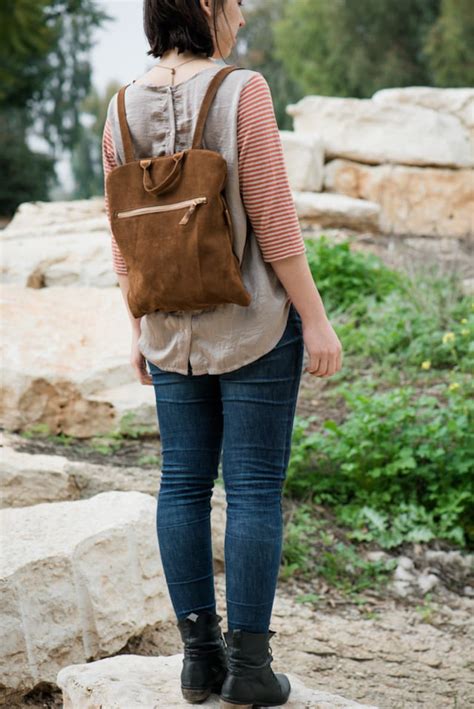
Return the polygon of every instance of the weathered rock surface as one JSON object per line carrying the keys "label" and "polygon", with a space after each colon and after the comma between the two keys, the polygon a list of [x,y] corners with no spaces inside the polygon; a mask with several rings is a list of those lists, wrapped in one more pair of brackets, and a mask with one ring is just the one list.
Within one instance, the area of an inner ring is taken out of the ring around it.
{"label": "weathered rock surface", "polygon": [[77,499],[79,495],[77,487],[67,469],[69,461],[62,456],[22,453],[6,446],[2,446],[0,464],[0,507],[21,507],[46,502]]}
{"label": "weathered rock surface", "polygon": [[293,197],[298,216],[303,222],[322,227],[343,227],[357,230],[380,231],[379,223],[380,207],[376,203],[336,194],[328,193],[295,192]]}
{"label": "weathered rock surface", "polygon": [[1,537],[8,542],[2,545],[1,568],[1,599],[2,665],[0,683],[10,690],[24,692],[40,682],[55,682],[57,673],[65,665],[83,662],[119,651],[131,637],[141,632],[146,626],[174,617],[163,576],[156,536],[156,503],[153,497],[137,492],[107,492],[86,500],[40,504],[33,507],[0,510]]}
{"label": "weathered rock surface", "polygon": [[372,99],[375,103],[394,104],[406,104],[419,106],[437,111],[454,115],[469,129],[474,128],[474,88],[441,88],[425,86],[414,86],[410,87],[381,89],[373,94]]}
{"label": "weathered rock surface", "polygon": [[[152,709],[190,706],[182,697],[179,680],[183,655],[177,654],[172,656],[152,657],[145,657],[133,655],[122,655],[97,661],[93,663],[65,667],[58,673],[57,682],[63,692],[64,709],[95,709],[102,707],[109,709]],[[292,690],[284,709],[302,709],[307,706],[313,709],[363,709],[378,709],[354,702],[338,695],[307,688],[301,679],[287,671]],[[211,707],[219,707],[219,698],[217,694],[213,694],[200,706]],[[271,665],[276,671],[276,662]]]}
{"label": "weathered rock surface", "polygon": [[[24,507],[42,503],[66,500],[86,499],[103,492],[116,491],[137,491],[154,497],[158,496],[161,479],[161,472],[158,468],[149,470],[138,467],[123,467],[115,465],[100,465],[79,461],[72,461],[63,456],[34,454],[17,451],[6,445],[2,445],[0,467],[1,507]],[[212,508],[211,520],[213,553],[217,571],[224,569],[224,542],[226,518],[226,502],[224,486],[215,484],[211,502]]]}
{"label": "weathered rock surface", "polygon": [[418,166],[467,167],[474,165],[474,161],[469,130],[457,116],[414,105],[379,102],[369,99],[363,99],[317,96],[306,96],[295,104],[290,104],[286,110],[293,118],[295,132],[310,132],[322,137],[327,158],[340,157],[371,164],[390,162]]}
{"label": "weathered rock surface", "polygon": [[38,423],[46,424],[52,434],[63,433],[79,437],[86,437],[117,431],[125,414],[138,425],[157,427],[156,408],[153,386],[139,384],[129,363],[130,341],[130,326],[120,290],[116,288],[77,288],[61,287],[35,289],[3,284],[2,289],[2,306],[1,315],[4,335],[0,347],[3,370],[1,389],[0,424],[10,430],[25,430]]}
{"label": "weathered rock surface", "polygon": [[117,285],[117,277],[112,267],[112,254],[109,224],[106,216],[103,197],[96,197],[86,200],[76,200],[64,202],[30,202],[21,204],[10,222],[0,233],[2,245],[2,260],[0,278],[2,283],[13,283],[32,288],[40,288],[54,286],[79,286],[112,287]]}
{"label": "weathered rock surface", "polygon": [[2,232],[2,238],[9,239],[19,238],[21,236],[70,234],[76,232],[82,233],[86,231],[101,230],[107,225],[104,201],[103,197],[98,196],[89,199],[46,202],[41,201],[27,202],[20,204],[11,220]]}
{"label": "weathered rock surface", "polygon": [[322,140],[317,136],[310,133],[306,134],[299,132],[280,130],[280,136],[284,152],[284,156],[290,185],[293,190],[318,192],[323,188],[324,147]]}
{"label": "weathered rock surface", "polygon": [[324,183],[325,189],[359,199],[375,202],[381,206],[380,224],[384,233],[405,234],[461,238],[467,235],[474,235],[474,171],[470,169],[459,169],[421,168],[387,164],[378,166],[370,166],[352,161],[337,159],[326,163]]}

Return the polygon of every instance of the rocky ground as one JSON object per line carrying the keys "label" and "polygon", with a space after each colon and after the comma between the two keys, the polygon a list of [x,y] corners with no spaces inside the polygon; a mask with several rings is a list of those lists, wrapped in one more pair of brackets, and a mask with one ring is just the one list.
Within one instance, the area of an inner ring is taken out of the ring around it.
{"label": "rocky ground", "polygon": [[[474,656],[471,639],[474,635],[473,605],[474,572],[472,568],[472,556],[460,553],[445,544],[407,545],[390,555],[397,559],[399,565],[385,584],[378,584],[358,594],[336,589],[317,576],[305,579],[301,576],[280,579],[271,628],[276,631],[272,644],[274,671],[290,671],[301,677],[307,686],[345,696],[353,700],[387,709],[423,708],[432,709],[465,709],[474,705]],[[16,450],[65,455],[71,459],[125,466],[134,465],[143,456],[159,459],[158,437],[151,437],[123,442],[119,451],[105,453],[93,448],[85,441],[65,446],[47,439],[24,439],[15,436]],[[148,655],[173,654],[181,651],[178,633],[173,624],[152,626],[128,643],[121,652]],[[23,707],[61,707],[60,693],[48,687],[38,688],[24,699]],[[223,617],[222,627],[226,628],[225,599],[225,579],[222,567],[216,564],[216,592],[218,611]],[[325,530],[337,539],[342,533],[326,511],[315,507],[315,513],[325,516]],[[156,464],[151,463],[144,467],[144,475],[153,479],[156,474]],[[292,512],[292,502],[285,500],[284,511],[287,521]],[[366,554],[377,554],[376,547],[364,550]]]}
{"label": "rocky ground", "polygon": [[[317,608],[296,602],[296,598],[304,589],[292,582],[280,584],[275,604],[271,628],[276,631],[271,647],[275,659],[272,665],[275,671],[290,671],[300,676],[309,687],[338,694],[385,709],[465,709],[474,706],[474,689],[472,639],[474,632],[471,599],[450,594],[435,595],[429,602],[417,599],[399,601],[387,595],[369,594],[363,604],[346,602],[328,593],[328,601]],[[177,630],[171,625],[150,627],[145,633],[129,642],[122,652],[145,655],[174,654],[181,651]],[[23,707],[62,707],[60,693],[45,689],[35,691],[24,700]],[[217,608],[224,619],[222,624],[225,629],[225,583],[223,573],[216,576]]]}

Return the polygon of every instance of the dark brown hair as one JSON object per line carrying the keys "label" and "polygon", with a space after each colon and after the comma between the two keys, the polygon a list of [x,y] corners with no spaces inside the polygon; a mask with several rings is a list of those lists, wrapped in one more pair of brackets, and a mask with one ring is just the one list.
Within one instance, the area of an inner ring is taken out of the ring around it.
{"label": "dark brown hair", "polygon": [[[215,50],[211,33],[207,20],[200,6],[199,0],[144,0],[143,11],[144,30],[151,49],[146,53],[155,57],[160,57],[167,51],[177,47],[178,53],[189,52],[212,56]],[[214,34],[219,52],[216,27],[216,18],[221,11],[225,14],[224,7],[226,0],[212,0],[212,18]]]}

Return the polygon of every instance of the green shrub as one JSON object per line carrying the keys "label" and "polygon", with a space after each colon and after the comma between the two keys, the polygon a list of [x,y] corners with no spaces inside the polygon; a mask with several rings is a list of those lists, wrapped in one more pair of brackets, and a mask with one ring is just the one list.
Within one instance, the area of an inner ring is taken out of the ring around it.
{"label": "green shrub", "polygon": [[387,268],[375,254],[358,252],[351,249],[352,240],[337,244],[332,244],[324,234],[319,239],[306,239],[308,263],[315,282],[324,301],[327,312],[333,314],[349,311],[355,315],[363,315],[371,302],[379,302],[392,291],[404,288],[404,279],[396,272]]}
{"label": "green shrub", "polygon": [[395,290],[386,295],[381,303],[371,303],[362,322],[352,318],[341,324],[337,330],[347,356],[355,355],[375,363],[381,363],[386,370],[408,366],[416,368],[437,369],[455,368],[460,371],[471,373],[474,369],[474,313],[472,299],[464,296],[458,291],[456,281],[441,278],[434,282],[430,280],[420,283],[407,283],[406,290]]}
{"label": "green shrub", "polygon": [[463,546],[474,538],[473,513],[474,387],[467,378],[461,385],[457,382],[441,386],[438,396],[421,394],[413,387],[400,387],[385,392],[363,391],[354,387],[340,391],[348,407],[348,417],[339,425],[333,420],[325,420],[323,430],[306,435],[305,431],[312,417],[306,421],[296,418],[293,434],[292,453],[284,491],[298,497],[307,496],[310,491],[315,502],[333,507],[338,519],[354,528],[353,539],[374,540],[388,548],[407,540],[428,540],[434,537],[446,539]]}

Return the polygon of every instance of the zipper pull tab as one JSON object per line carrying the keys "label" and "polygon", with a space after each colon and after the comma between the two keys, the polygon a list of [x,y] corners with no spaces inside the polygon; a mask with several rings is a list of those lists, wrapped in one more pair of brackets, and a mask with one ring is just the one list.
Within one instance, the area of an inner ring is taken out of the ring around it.
{"label": "zipper pull tab", "polygon": [[190,206],[187,211],[179,222],[180,225],[186,225],[197,206],[197,205],[207,203],[207,197],[199,197],[192,201],[194,202]]}
{"label": "zipper pull tab", "polygon": [[180,225],[186,225],[188,222],[191,216],[195,210],[197,206],[195,202],[188,208],[188,209],[179,222]]}

